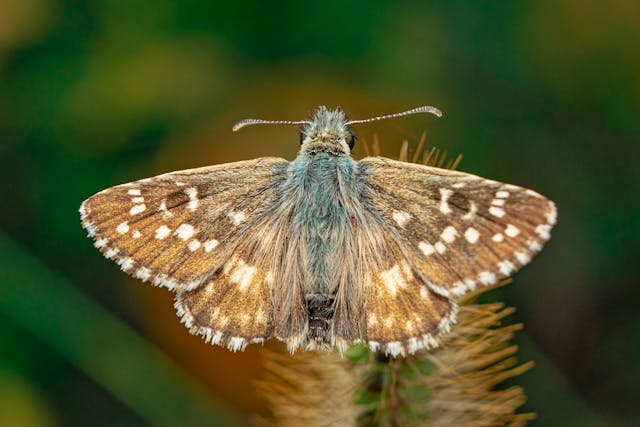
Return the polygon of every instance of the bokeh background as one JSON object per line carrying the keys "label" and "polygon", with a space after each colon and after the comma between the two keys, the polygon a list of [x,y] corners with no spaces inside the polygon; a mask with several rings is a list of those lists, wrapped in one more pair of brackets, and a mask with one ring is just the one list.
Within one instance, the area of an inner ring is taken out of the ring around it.
{"label": "bokeh background", "polygon": [[[259,347],[235,355],[190,336],[175,316],[170,293],[129,279],[115,264],[102,258],[80,227],[77,209],[83,199],[106,187],[172,170],[272,155],[294,158],[298,147],[297,131],[293,127],[255,126],[232,135],[231,125],[242,118],[303,119],[318,105],[341,105],[356,119],[431,104],[443,109],[444,117],[416,116],[359,127],[360,139],[380,138],[383,154],[395,157],[404,138],[414,146],[423,130],[428,132],[428,144],[465,155],[459,169],[532,188],[557,201],[560,221],[547,248],[507,286],[488,295],[518,308],[513,320],[526,324],[519,338],[522,360],[536,360],[537,367],[517,380],[528,392],[527,410],[539,412],[539,426],[640,426],[640,326],[638,264],[640,257],[640,2],[629,0],[602,2],[569,0],[508,2],[418,1],[218,2],[203,0],[134,0],[130,1],[0,0],[0,426],[242,425],[261,405],[252,384],[261,374]],[[361,143],[354,154],[362,156]]]}

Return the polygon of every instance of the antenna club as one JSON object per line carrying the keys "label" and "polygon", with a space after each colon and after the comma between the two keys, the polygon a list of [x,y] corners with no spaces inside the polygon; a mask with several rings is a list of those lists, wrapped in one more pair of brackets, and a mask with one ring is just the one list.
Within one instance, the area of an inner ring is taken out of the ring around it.
{"label": "antenna club", "polygon": [[232,130],[234,132],[236,132],[242,128],[248,125],[252,124],[252,122],[250,119],[246,119],[236,123],[236,124],[233,125]]}
{"label": "antenna club", "polygon": [[424,111],[427,112],[431,113],[435,115],[439,118],[440,118],[444,115],[443,114],[439,109],[434,107],[430,107],[430,111]]}
{"label": "antenna club", "polygon": [[431,106],[422,106],[413,109],[398,113],[391,114],[367,119],[356,120],[352,120],[347,123],[348,124],[369,123],[375,121],[383,120],[392,118],[396,118],[419,113],[428,113],[436,115],[438,117],[442,117],[442,112],[435,107]]}
{"label": "antenna club", "polygon": [[301,121],[279,120],[274,120],[252,119],[245,119],[238,122],[232,127],[232,131],[235,132],[246,126],[257,124],[277,124],[294,125],[308,123],[308,121]]}

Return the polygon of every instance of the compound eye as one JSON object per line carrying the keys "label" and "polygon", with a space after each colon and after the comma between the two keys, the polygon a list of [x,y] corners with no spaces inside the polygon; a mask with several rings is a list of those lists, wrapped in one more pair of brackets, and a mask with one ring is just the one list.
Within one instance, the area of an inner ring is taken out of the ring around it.
{"label": "compound eye", "polygon": [[347,133],[345,140],[348,145],[350,150],[352,150],[354,146],[355,142],[355,135],[351,133]]}
{"label": "compound eye", "polygon": [[302,132],[300,132],[300,144],[302,145],[304,142],[305,138],[305,134]]}

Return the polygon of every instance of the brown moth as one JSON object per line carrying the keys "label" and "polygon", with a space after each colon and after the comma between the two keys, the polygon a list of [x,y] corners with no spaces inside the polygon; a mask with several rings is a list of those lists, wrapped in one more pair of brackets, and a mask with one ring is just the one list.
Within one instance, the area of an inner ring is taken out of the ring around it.
{"label": "brown moth", "polygon": [[234,130],[255,123],[301,124],[301,151],[294,161],[271,157],[169,173],[109,188],[87,199],[80,207],[82,223],[100,251],[130,275],[176,292],[175,310],[192,333],[203,336],[206,341],[237,350],[273,337],[285,342],[290,351],[335,347],[342,351],[354,342],[365,342],[371,350],[396,356],[436,347],[440,336],[448,332],[455,319],[457,308],[454,298],[509,276],[528,263],[550,237],[550,230],[557,220],[554,202],[531,190],[461,172],[374,157],[355,161],[351,156],[355,135],[351,125],[426,111],[441,116],[433,106],[366,120],[349,120],[341,109],[330,110],[320,106],[309,120],[296,122],[247,119],[235,125]]}

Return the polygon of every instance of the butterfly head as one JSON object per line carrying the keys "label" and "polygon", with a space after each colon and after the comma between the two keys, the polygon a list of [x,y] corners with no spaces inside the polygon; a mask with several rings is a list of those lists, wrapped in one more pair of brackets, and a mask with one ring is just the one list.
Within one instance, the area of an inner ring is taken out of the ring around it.
{"label": "butterfly head", "polygon": [[319,152],[329,152],[338,155],[342,154],[349,155],[355,143],[355,133],[351,126],[345,113],[340,107],[333,109],[329,109],[324,106],[320,106],[314,112],[309,121],[304,122],[300,130],[300,135],[301,151],[310,153]]}

